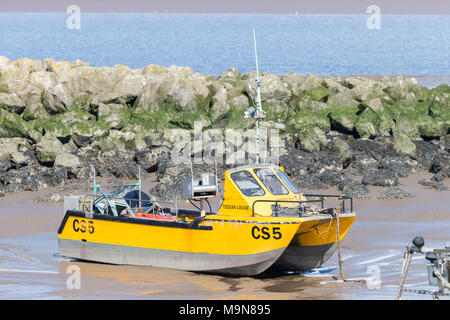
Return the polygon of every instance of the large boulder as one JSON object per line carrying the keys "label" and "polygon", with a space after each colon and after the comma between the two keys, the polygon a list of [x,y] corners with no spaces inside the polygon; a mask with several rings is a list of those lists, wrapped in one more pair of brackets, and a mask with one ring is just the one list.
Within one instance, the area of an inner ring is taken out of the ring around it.
{"label": "large boulder", "polygon": [[328,115],[330,122],[331,129],[347,134],[352,134],[354,130],[357,117],[358,108],[333,108]]}
{"label": "large boulder", "polygon": [[11,160],[12,164],[13,162],[14,167],[18,169],[19,168],[28,165],[28,164],[30,161],[30,156],[25,152],[15,151],[10,154]]}
{"label": "large boulder", "polygon": [[416,139],[420,138],[420,135],[419,130],[415,121],[409,117],[407,116],[402,116],[396,120],[396,123],[394,128],[393,129],[394,136],[397,135],[405,135],[409,137],[409,138]]}
{"label": "large boulder", "polygon": [[2,72],[1,75],[0,92],[4,92],[9,94],[13,94],[15,95],[27,104],[33,102],[40,102],[42,99],[43,91],[44,91],[43,87],[37,84],[30,81],[30,75],[29,71],[17,68]]}
{"label": "large boulder", "polygon": [[44,119],[50,117],[50,115],[42,103],[38,102],[34,103],[30,103],[25,109],[22,115],[23,119],[27,121],[40,119]]}
{"label": "large boulder", "polygon": [[20,138],[0,138],[0,159],[4,160],[9,161],[12,153],[29,148],[29,145],[26,139]]}
{"label": "large boulder", "polygon": [[29,128],[26,122],[18,115],[14,113],[11,113],[3,109],[0,109],[0,138],[3,137],[9,138],[18,137],[27,137],[27,132],[28,134]]}
{"label": "large boulder", "polygon": [[306,109],[301,109],[296,112],[294,116],[289,120],[289,126],[295,131],[304,130],[307,128],[316,128],[324,132],[328,132],[331,128],[330,125],[330,121],[328,117],[328,111],[326,110],[321,111],[317,112],[312,112]]}
{"label": "large boulder", "polygon": [[146,82],[136,102],[138,108],[148,111],[162,111],[179,113],[180,112],[186,113],[198,111],[198,108],[202,108],[210,94],[209,87],[209,78],[205,75],[194,73],[192,69],[174,66],[167,68],[149,66],[144,69],[144,74]]}
{"label": "large boulder", "polygon": [[93,147],[102,151],[119,151],[123,152],[130,151],[137,151],[146,149],[147,145],[143,138],[140,134],[132,132],[124,132],[116,130],[110,130],[109,135],[101,138],[92,143]]}
{"label": "large boulder", "polygon": [[379,119],[376,113],[369,108],[366,108],[357,118],[355,125],[355,129],[359,137],[364,138],[374,138],[378,135],[378,131]]}
{"label": "large boulder", "polygon": [[0,108],[4,108],[11,112],[18,113],[16,114],[21,114],[25,108],[25,102],[15,94],[1,93],[0,94]]}
{"label": "large boulder", "polygon": [[115,101],[124,104],[132,102],[135,100],[143,89],[147,82],[146,78],[143,74],[139,74],[136,72],[131,72],[124,75],[117,83],[114,87],[114,95],[116,95]]}
{"label": "large boulder", "polygon": [[62,167],[66,169],[69,178],[78,176],[78,173],[82,173],[84,172],[79,170],[81,166],[82,165],[80,160],[76,155],[68,153],[61,153],[57,155],[56,156],[54,164],[55,167]]}
{"label": "large boulder", "polygon": [[74,102],[73,98],[69,90],[62,84],[59,84],[53,87],[52,87],[45,91],[43,102],[44,106],[47,110],[49,112],[53,114],[65,112]]}
{"label": "large boulder", "polygon": [[131,114],[127,106],[119,104],[106,104],[100,103],[98,111],[98,120],[106,122],[110,128],[119,130],[123,128],[130,120]]}
{"label": "large boulder", "polygon": [[333,142],[334,150],[339,156],[343,161],[348,160],[352,156],[350,148],[348,144],[343,140],[339,138],[336,138]]}
{"label": "large boulder", "polygon": [[353,99],[351,95],[342,93],[337,94],[329,97],[327,103],[333,106],[338,107],[351,108],[355,107],[359,105],[359,102]]}
{"label": "large boulder", "polygon": [[406,134],[400,134],[395,137],[393,145],[395,151],[401,155],[411,157],[415,156],[416,146]]}
{"label": "large boulder", "polygon": [[57,166],[61,166],[72,170],[78,168],[81,164],[79,158],[75,155],[68,153],[62,153],[56,155],[54,165]]}
{"label": "large boulder", "polygon": [[299,145],[301,150],[308,152],[316,151],[320,150],[320,144],[326,144],[326,137],[324,132],[317,127],[306,127],[298,131],[298,135],[297,133]]}
{"label": "large boulder", "polygon": [[35,145],[37,157],[40,163],[47,164],[53,164],[58,154],[66,152],[62,143],[56,138],[50,137],[46,137],[48,138],[43,139]]}

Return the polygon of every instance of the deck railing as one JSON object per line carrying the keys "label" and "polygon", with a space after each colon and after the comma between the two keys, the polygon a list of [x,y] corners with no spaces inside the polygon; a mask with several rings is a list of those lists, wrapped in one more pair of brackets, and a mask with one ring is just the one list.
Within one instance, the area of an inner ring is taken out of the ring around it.
{"label": "deck railing", "polygon": [[[268,199],[255,200],[252,205],[252,216],[256,215],[255,214],[255,203],[273,203],[277,208],[280,203],[290,203],[297,204],[299,209],[299,217],[300,215],[301,204],[316,203],[321,203],[321,209],[324,209],[324,203],[326,198],[337,198],[338,201],[341,201],[342,212],[346,212],[346,208],[345,204],[346,200],[350,201],[350,212],[353,212],[353,197],[349,196],[341,195],[336,195],[314,194],[304,194],[304,196],[309,197],[317,197],[321,199],[305,200],[266,200]],[[278,216],[276,209],[275,211],[275,216]]]}

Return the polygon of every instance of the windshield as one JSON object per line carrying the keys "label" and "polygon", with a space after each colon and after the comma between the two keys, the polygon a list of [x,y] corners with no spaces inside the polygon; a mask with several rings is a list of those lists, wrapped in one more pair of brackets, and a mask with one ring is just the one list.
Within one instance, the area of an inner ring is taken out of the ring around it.
{"label": "windshield", "polygon": [[284,195],[289,193],[288,191],[277,177],[273,172],[273,171],[267,168],[263,168],[259,169],[254,169],[254,171],[257,176],[269,190],[272,194],[277,195]]}
{"label": "windshield", "polygon": [[284,173],[284,172],[277,170],[277,174],[288,187],[292,192],[298,194],[299,192],[293,184]]}
{"label": "windshield", "polygon": [[245,171],[239,171],[241,172],[237,172],[230,174],[231,179],[233,180],[244,195],[249,196],[261,196],[265,194],[264,190],[262,189],[258,183],[249,172]]}

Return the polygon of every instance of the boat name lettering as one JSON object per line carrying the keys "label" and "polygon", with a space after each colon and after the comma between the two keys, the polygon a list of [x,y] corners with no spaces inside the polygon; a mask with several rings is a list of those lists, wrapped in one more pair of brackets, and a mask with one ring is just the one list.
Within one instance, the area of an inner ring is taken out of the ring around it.
{"label": "boat name lettering", "polygon": [[223,205],[224,209],[239,210],[249,210],[249,206],[247,205]]}
{"label": "boat name lettering", "polygon": [[78,219],[74,219],[73,224],[73,228],[75,232],[80,232],[84,233],[87,231],[92,234],[93,232],[94,234],[94,222],[92,221],[87,221],[82,219],[79,221]]}
{"label": "boat name lettering", "polygon": [[272,233],[270,233],[269,227],[263,227],[261,228],[255,225],[252,229],[251,233],[253,238],[256,239],[262,239],[267,240],[273,237],[273,239],[277,240],[282,238],[282,235],[280,231],[280,227],[272,227]]}

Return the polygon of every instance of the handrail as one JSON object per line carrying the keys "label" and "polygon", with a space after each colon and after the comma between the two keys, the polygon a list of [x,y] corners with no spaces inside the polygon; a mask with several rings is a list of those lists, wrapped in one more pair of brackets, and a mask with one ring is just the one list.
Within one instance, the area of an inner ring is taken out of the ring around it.
{"label": "handrail", "polygon": [[[123,200],[138,201],[138,199],[132,198],[126,198],[110,196],[106,194],[99,195],[91,194],[87,194],[84,196],[89,196],[99,198],[104,198],[118,200]],[[166,201],[154,200],[150,199],[148,200],[141,200],[141,202],[151,202],[160,203],[171,204],[175,204],[175,202],[173,201]]]}
{"label": "handrail", "polygon": [[323,202],[320,200],[308,200],[304,201],[292,200],[273,200],[261,199],[259,200],[255,200],[252,205],[252,216],[254,216],[254,213],[255,203],[259,202],[263,202],[270,203],[270,202],[275,203],[276,206],[279,203],[296,203],[300,204],[304,203]]}
{"label": "handrail", "polygon": [[345,213],[345,200],[350,200],[350,211],[353,212],[353,197],[351,196],[346,195],[326,194],[302,194],[306,197],[319,197],[323,200],[328,197],[331,198],[338,198],[338,200],[342,200],[342,209]]}
{"label": "handrail", "polygon": [[256,215],[255,214],[255,205],[257,202],[274,203],[275,203],[276,206],[278,203],[296,203],[300,205],[304,203],[315,203],[320,202],[321,204],[321,208],[324,209],[324,199],[327,197],[334,198],[338,198],[338,200],[342,201],[342,211],[345,212],[345,200],[350,200],[350,208],[352,213],[353,211],[353,198],[352,196],[342,195],[335,195],[313,194],[303,194],[304,196],[311,197],[319,197],[322,199],[318,200],[305,200],[301,201],[295,200],[269,200],[265,199],[255,200],[252,205],[252,216]]}
{"label": "handrail", "polygon": [[136,184],[121,184],[105,185],[97,185],[98,188],[102,188],[115,187],[123,187],[136,186],[137,188],[138,184],[139,183],[134,183]]}

